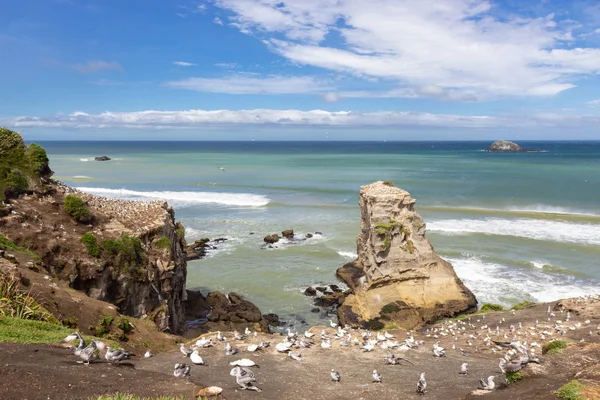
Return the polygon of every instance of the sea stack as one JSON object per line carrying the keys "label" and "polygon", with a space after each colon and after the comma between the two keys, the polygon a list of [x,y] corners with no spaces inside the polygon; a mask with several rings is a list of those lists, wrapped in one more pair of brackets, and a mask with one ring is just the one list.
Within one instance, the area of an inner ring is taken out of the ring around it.
{"label": "sea stack", "polygon": [[492,152],[525,152],[526,150],[522,148],[522,147],[515,143],[510,141],[498,140],[491,144],[485,151]]}
{"label": "sea stack", "polygon": [[361,231],[357,240],[357,259],[337,270],[337,276],[349,286],[351,292],[338,309],[338,316],[341,326],[346,324],[381,328],[390,322],[406,329],[413,329],[440,318],[454,316],[459,313],[475,311],[477,307],[477,299],[457,276],[451,264],[439,257],[425,235],[425,224],[422,217],[414,210],[415,201],[408,192],[396,187],[390,182],[379,181],[360,188],[359,202],[361,213]]}

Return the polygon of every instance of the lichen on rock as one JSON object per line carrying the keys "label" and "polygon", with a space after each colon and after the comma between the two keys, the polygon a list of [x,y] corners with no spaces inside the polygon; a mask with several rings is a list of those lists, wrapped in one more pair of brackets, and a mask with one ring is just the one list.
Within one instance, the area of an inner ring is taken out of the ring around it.
{"label": "lichen on rock", "polygon": [[373,324],[374,321],[393,322],[402,327],[411,329],[443,317],[449,317],[476,309],[477,302],[473,294],[456,275],[451,264],[439,257],[425,235],[425,224],[421,216],[414,210],[415,201],[406,191],[379,181],[361,188],[359,198],[361,214],[361,231],[357,240],[358,259],[339,268],[336,276],[348,285],[352,292],[338,309],[338,316],[341,324],[362,325]]}

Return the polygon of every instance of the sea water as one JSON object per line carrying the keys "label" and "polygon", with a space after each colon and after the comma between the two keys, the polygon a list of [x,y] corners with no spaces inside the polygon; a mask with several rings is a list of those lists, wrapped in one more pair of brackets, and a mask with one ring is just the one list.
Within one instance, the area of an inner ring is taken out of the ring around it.
{"label": "sea water", "polygon": [[[142,200],[167,199],[185,227],[187,242],[202,238],[228,238],[204,259],[188,262],[188,288],[210,291],[238,292],[257,304],[264,313],[273,312],[292,324],[313,324],[326,322],[331,316],[311,312],[312,302],[301,293],[307,286],[336,283],[335,270],[356,257],[356,240],[360,227],[358,200],[359,186],[385,179],[410,192],[426,222],[428,237],[439,254],[453,265],[460,278],[474,292],[480,303],[491,302],[509,306],[522,300],[545,301],[600,292],[600,142],[523,142],[524,147],[537,149],[541,152],[501,154],[482,151],[490,144],[482,142],[41,142],[48,152],[55,178],[75,187],[100,196]],[[263,236],[292,228],[297,235],[314,234],[311,238],[294,244],[284,241],[271,249],[263,249]],[[112,161],[96,162],[94,156],[108,155]]]}

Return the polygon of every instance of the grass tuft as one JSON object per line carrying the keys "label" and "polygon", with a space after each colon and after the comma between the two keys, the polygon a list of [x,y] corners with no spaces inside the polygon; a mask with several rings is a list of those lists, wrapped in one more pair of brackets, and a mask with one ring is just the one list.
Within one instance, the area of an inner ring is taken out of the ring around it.
{"label": "grass tuft", "polygon": [[558,398],[564,400],[585,400],[585,398],[581,392],[584,386],[576,380],[573,380],[560,387],[555,393]]}
{"label": "grass tuft", "polygon": [[511,310],[519,310],[535,306],[537,303],[526,300],[524,301],[523,301],[512,306]]}
{"label": "grass tuft", "polygon": [[542,348],[542,354],[552,355],[555,354],[560,354],[567,346],[568,342],[564,340],[554,340],[545,344]]}
{"label": "grass tuft", "polygon": [[508,385],[514,384],[515,383],[523,379],[524,379],[525,375],[520,371],[516,371],[510,372],[512,371],[507,371],[506,374],[506,381]]}
{"label": "grass tuft", "polygon": [[490,303],[484,303],[479,311],[484,312],[503,311],[504,309],[504,307],[502,305]]}
{"label": "grass tuft", "polygon": [[0,316],[5,316],[23,319],[43,321],[58,324],[58,320],[47,310],[43,307],[32,297],[28,293],[21,290],[19,286],[19,279],[14,275],[7,272],[0,272]]}
{"label": "grass tuft", "polygon": [[[124,393],[118,393],[120,392],[109,395],[89,398],[89,400],[185,400],[187,397],[179,396],[172,396],[172,395],[153,397],[142,397]],[[203,400],[202,398],[198,398],[199,400]]]}

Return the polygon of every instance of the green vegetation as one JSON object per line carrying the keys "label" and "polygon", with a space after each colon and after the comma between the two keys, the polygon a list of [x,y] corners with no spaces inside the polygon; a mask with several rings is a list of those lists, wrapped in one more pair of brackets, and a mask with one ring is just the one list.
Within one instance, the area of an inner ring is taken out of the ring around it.
{"label": "green vegetation", "polygon": [[96,237],[92,234],[90,233],[86,233],[81,237],[81,241],[87,249],[89,255],[90,255],[94,257],[98,257],[100,254],[100,248],[97,241]]}
{"label": "green vegetation", "polygon": [[79,197],[72,195],[66,195],[64,204],[65,208],[65,211],[79,222],[84,223],[90,223],[92,220],[92,215],[89,210],[84,200]]}
{"label": "green vegetation", "polygon": [[111,330],[111,326],[114,319],[114,316],[110,315],[102,315],[99,320],[98,323],[95,328],[95,334],[100,337],[107,337]]}
{"label": "green vegetation", "polygon": [[44,321],[58,324],[57,319],[47,310],[43,307],[32,297],[27,293],[21,290],[19,286],[19,281],[16,276],[2,271],[0,274],[0,316],[5,316],[23,319]]}
{"label": "green vegetation", "polygon": [[481,312],[485,312],[502,311],[504,310],[504,307],[501,305],[489,303],[484,303],[480,309]]}
{"label": "green vegetation", "polygon": [[399,306],[395,304],[391,303],[386,305],[381,309],[381,313],[385,314],[389,314],[397,312],[401,310]]}
{"label": "green vegetation", "polygon": [[179,238],[180,238],[183,240],[184,246],[188,244],[187,243],[185,239],[185,227],[180,223],[182,222],[177,222],[176,225],[176,232]]}
{"label": "green vegetation", "polygon": [[507,371],[506,374],[506,381],[508,385],[514,384],[515,383],[523,379],[526,376],[520,371]]}
{"label": "green vegetation", "polygon": [[72,329],[76,329],[77,327],[78,319],[74,317],[68,317],[70,318],[65,318],[60,321],[61,324],[65,327],[71,328]]}
{"label": "green vegetation", "polygon": [[125,317],[121,317],[117,322],[116,324],[118,328],[122,330],[124,334],[128,334],[133,331],[133,326],[130,321],[126,318]]}
{"label": "green vegetation", "polygon": [[160,238],[154,242],[154,246],[157,248],[162,249],[171,249],[172,245],[171,241],[166,237],[162,237]]}
{"label": "green vegetation", "polygon": [[393,187],[394,185],[392,181],[386,180],[382,182],[384,183],[383,184],[388,186],[392,186]]}
{"label": "green vegetation", "polygon": [[9,197],[17,196],[29,190],[37,189],[40,185],[40,177],[49,177],[52,173],[48,165],[48,159],[44,149],[35,144],[31,144],[28,149],[22,138],[19,134],[9,129],[0,127],[0,200],[4,200],[8,194]]}
{"label": "green vegetation", "polygon": [[[153,397],[141,397],[124,393],[117,393],[109,395],[97,397],[89,398],[89,400],[184,400],[188,397],[178,396],[170,396],[172,395]],[[201,400],[201,398],[197,398]]]}
{"label": "green vegetation", "polygon": [[526,301],[523,301],[514,305],[511,309],[514,310],[519,310],[537,305],[537,303],[525,300]]}
{"label": "green vegetation", "polygon": [[108,253],[112,255],[118,255],[122,248],[122,244],[120,240],[116,240],[106,239],[102,241],[102,248]]}
{"label": "green vegetation", "polygon": [[391,242],[391,238],[388,236],[387,235],[382,246],[383,250],[387,250],[390,246]]}
{"label": "green vegetation", "polygon": [[413,222],[412,225],[413,227],[418,229],[422,227],[422,224],[418,222]]}
{"label": "green vegetation", "polygon": [[562,353],[562,352],[567,346],[568,342],[564,340],[554,340],[545,344],[542,348],[542,353],[545,354],[550,355]]}
{"label": "green vegetation", "polygon": [[386,330],[398,330],[401,328],[395,323],[389,323],[388,325],[387,323],[383,329]]}
{"label": "green vegetation", "polygon": [[585,398],[581,392],[584,386],[576,380],[573,380],[560,387],[555,393],[558,398],[564,400],[585,400]]}
{"label": "green vegetation", "polygon": [[[46,322],[9,317],[0,317],[0,342],[20,343],[25,344],[46,343],[50,343],[62,341],[65,337],[72,333],[74,329],[55,324]],[[88,336],[84,336],[85,340],[88,341],[99,338]],[[108,340],[107,342],[112,346],[118,347],[118,343]]]}
{"label": "green vegetation", "polygon": [[392,219],[389,223],[383,222],[381,222],[375,223],[376,233],[379,235],[385,235],[389,233],[395,228],[401,226],[399,227],[403,226],[399,223],[393,220]]}
{"label": "green vegetation", "polygon": [[366,322],[366,328],[370,330],[381,330],[386,326],[377,318],[373,319],[372,319]]}
{"label": "green vegetation", "polygon": [[[107,239],[102,241],[102,247],[107,254],[114,256],[115,260],[115,266],[121,270],[133,276],[136,276],[140,279],[146,279],[142,266],[146,260],[146,255],[142,247],[141,240],[124,234],[120,239],[115,240]],[[171,244],[168,238],[164,238],[169,244],[170,249]],[[161,245],[165,245],[164,240]],[[160,238],[157,242],[161,242]]]}
{"label": "green vegetation", "polygon": [[17,245],[1,234],[0,235],[0,250],[15,251],[23,253],[28,255],[34,259],[35,262],[40,261],[40,257],[35,253],[21,246]]}

